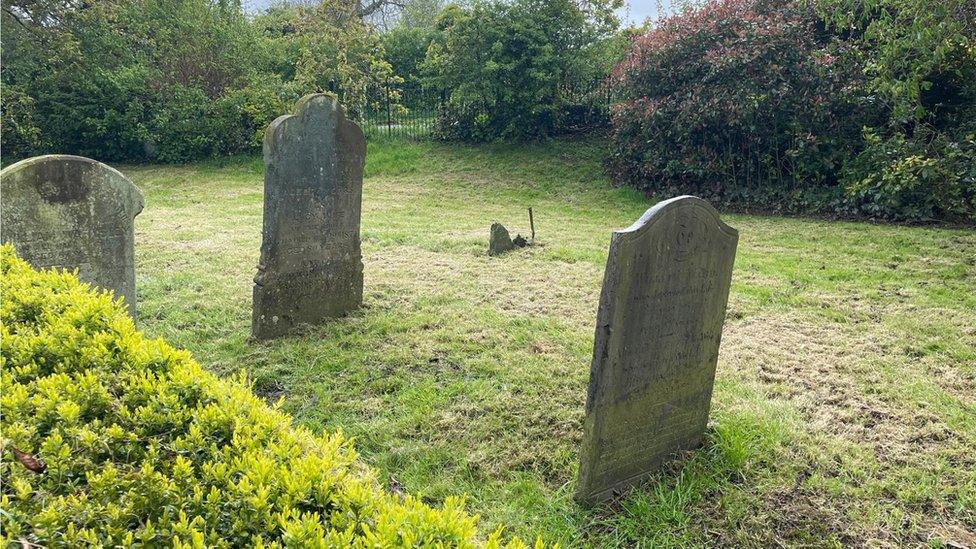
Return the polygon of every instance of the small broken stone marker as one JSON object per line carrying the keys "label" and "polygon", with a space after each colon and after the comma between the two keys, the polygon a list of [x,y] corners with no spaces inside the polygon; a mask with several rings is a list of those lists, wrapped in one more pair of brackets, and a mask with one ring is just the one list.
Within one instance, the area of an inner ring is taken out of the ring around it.
{"label": "small broken stone marker", "polygon": [[514,244],[507,229],[498,222],[494,222],[491,226],[490,233],[490,237],[488,251],[488,255],[495,256],[511,250],[515,248]]}

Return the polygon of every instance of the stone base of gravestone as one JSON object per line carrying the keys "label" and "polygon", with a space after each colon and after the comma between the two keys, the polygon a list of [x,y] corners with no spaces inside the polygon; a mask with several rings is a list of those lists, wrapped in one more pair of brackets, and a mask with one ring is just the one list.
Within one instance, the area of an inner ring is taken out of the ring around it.
{"label": "stone base of gravestone", "polygon": [[131,181],[115,169],[89,158],[67,155],[46,155],[23,160],[0,171],[0,193],[2,200],[0,211],[0,240],[13,244],[19,256],[36,268],[62,268],[78,271],[79,279],[96,287],[108,290],[123,298],[131,315],[136,317],[136,290],[134,270],[134,218],[142,211],[144,202],[140,191]]}
{"label": "stone base of gravestone", "polygon": [[323,279],[319,273],[296,274],[285,278],[270,279],[259,265],[259,273],[254,277],[253,300],[253,323],[252,336],[256,339],[269,339],[299,332],[302,325],[316,325],[327,319],[340,317],[359,308],[362,303],[363,281],[362,268],[349,268],[344,263],[327,267],[331,275]]}
{"label": "stone base of gravestone", "polygon": [[365,143],[362,130],[346,117],[336,98],[326,94],[313,94],[299,100],[294,114],[280,117],[268,126],[264,142],[265,182],[263,238],[260,260],[253,290],[252,336],[257,339],[267,339],[296,332],[301,327],[342,315],[361,306],[363,291],[363,266],[361,257],[360,224]]}
{"label": "stone base of gravestone", "polygon": [[688,195],[665,201],[649,209],[631,228],[613,233],[598,312],[576,498],[587,505],[609,498],[646,477],[677,452],[697,447],[702,441],[707,421],[738,236],[736,231],[721,221],[716,210],[703,200]]}

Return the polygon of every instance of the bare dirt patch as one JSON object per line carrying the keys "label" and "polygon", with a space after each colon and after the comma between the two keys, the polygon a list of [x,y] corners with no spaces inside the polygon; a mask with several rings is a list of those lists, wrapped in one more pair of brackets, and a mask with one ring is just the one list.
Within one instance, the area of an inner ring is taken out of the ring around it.
{"label": "bare dirt patch", "polygon": [[864,355],[878,353],[883,350],[876,339],[868,337],[841,341],[831,329],[806,323],[786,317],[765,316],[750,318],[727,325],[723,334],[722,351],[723,361],[732,366],[730,375],[745,380],[761,383],[770,395],[791,400],[807,415],[816,429],[842,433],[849,431],[847,420],[862,410],[872,410],[881,415],[889,415],[881,402],[861,394],[851,382],[850,377],[853,370],[859,368]]}

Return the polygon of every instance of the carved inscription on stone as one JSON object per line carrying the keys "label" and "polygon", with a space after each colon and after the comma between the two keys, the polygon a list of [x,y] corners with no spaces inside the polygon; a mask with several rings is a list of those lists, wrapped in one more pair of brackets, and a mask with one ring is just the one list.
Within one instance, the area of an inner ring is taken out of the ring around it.
{"label": "carved inscription on stone", "polygon": [[260,339],[277,337],[292,332],[302,324],[316,324],[327,318],[340,316],[362,305],[363,269],[360,244],[360,219],[365,146],[364,134],[356,124],[346,119],[342,107],[334,97],[324,94],[313,94],[299,100],[294,114],[280,117],[270,124],[264,139],[265,183],[263,241],[253,294],[252,337]]}
{"label": "carved inscription on stone", "polygon": [[615,492],[641,480],[675,452],[699,446],[707,423],[714,377],[738,236],[736,231],[722,222],[713,207],[696,197],[684,196],[662,202],[648,210],[631,228],[613,234],[599,308],[587,401],[577,499],[589,504],[611,497]]}
{"label": "carved inscription on stone", "polygon": [[99,288],[113,291],[116,297],[123,297],[131,315],[136,317],[136,291],[134,271],[134,218],[143,209],[143,198],[137,187],[117,170],[91,159],[67,155],[47,155],[27,159],[9,166],[0,173],[0,236],[3,242],[13,244],[21,257],[36,268],[56,267],[77,270],[80,279]]}

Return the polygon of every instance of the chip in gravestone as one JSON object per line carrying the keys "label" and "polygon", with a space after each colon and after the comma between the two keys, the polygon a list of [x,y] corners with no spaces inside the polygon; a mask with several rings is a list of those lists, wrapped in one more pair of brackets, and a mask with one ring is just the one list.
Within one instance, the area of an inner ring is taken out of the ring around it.
{"label": "chip in gravestone", "polygon": [[319,323],[325,319],[340,316],[361,306],[363,290],[363,265],[361,255],[360,228],[365,142],[362,130],[345,116],[342,106],[334,97],[326,94],[312,94],[298,101],[294,114],[281,116],[269,124],[264,141],[265,183],[263,234],[260,260],[253,290],[252,336],[258,339],[278,337],[294,331],[301,325]]}
{"label": "chip in gravestone", "polygon": [[0,234],[3,242],[13,244],[19,256],[36,268],[56,268],[77,269],[80,280],[123,297],[131,316],[136,317],[136,290],[134,270],[134,218],[143,210],[143,198],[139,190],[129,179],[113,168],[89,158],[67,155],[47,155],[25,159],[0,171],[0,193],[2,200],[0,219]]}
{"label": "chip in gravestone", "polygon": [[586,504],[596,503],[639,481],[678,451],[693,449],[701,443],[707,422],[722,331],[738,237],[738,232],[721,221],[716,210],[703,200],[687,195],[656,204],[628,229],[613,233],[599,307],[587,399],[580,467],[576,498]]}

